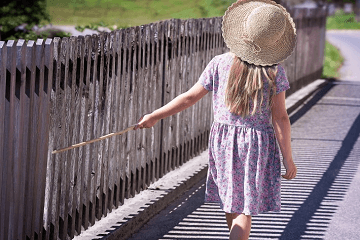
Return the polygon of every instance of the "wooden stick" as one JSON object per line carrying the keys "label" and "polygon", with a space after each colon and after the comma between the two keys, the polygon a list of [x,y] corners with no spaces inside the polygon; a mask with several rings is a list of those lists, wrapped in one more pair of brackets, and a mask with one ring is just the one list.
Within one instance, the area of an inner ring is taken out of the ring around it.
{"label": "wooden stick", "polygon": [[95,139],[94,139],[84,142],[76,144],[73,145],[62,149],[56,150],[55,150],[51,153],[54,154],[62,152],[79,147],[92,143],[103,140],[107,138],[113,137],[114,136],[121,135],[129,131],[134,129],[135,127],[135,125],[132,126],[127,128],[126,129],[119,132],[113,133],[108,134]]}

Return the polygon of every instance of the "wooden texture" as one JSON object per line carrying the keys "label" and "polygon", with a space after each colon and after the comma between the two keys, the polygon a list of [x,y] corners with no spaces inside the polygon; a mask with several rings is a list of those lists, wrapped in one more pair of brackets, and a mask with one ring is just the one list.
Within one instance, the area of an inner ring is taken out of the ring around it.
{"label": "wooden texture", "polygon": [[0,42],[0,231],[0,239],[5,239],[5,229],[6,225],[5,216],[5,208],[7,207],[6,200],[6,176],[7,176],[6,172],[6,168],[7,162],[4,157],[5,157],[4,150],[5,138],[4,140],[5,134],[4,126],[5,124],[5,110],[6,112],[5,106],[7,101],[5,97],[6,93],[6,86],[7,64],[7,47],[5,42]]}
{"label": "wooden texture", "polygon": [[[131,198],[168,172],[180,166],[207,148],[209,133],[212,120],[212,97],[210,93],[191,108],[161,121],[152,128],[127,132],[121,135],[114,134],[136,123],[140,117],[160,107],[191,88],[198,80],[203,70],[214,56],[228,51],[221,34],[221,18],[206,19],[169,20],[92,36],[49,39],[25,42],[24,40],[0,42],[0,235],[0,239],[71,239],[116,208],[122,205],[125,198]],[[326,9],[296,9],[291,11],[297,28],[297,43],[293,54],[283,63],[293,92],[321,76],[325,43]],[[88,144],[82,144],[57,154],[51,151],[83,142],[87,143],[92,139],[102,139]]]}

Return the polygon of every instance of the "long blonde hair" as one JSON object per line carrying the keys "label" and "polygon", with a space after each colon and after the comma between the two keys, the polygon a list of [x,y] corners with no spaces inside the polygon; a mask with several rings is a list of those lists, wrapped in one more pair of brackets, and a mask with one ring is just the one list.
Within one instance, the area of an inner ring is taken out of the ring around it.
{"label": "long blonde hair", "polygon": [[243,61],[239,58],[235,56],[231,67],[226,89],[225,99],[225,103],[230,112],[244,117],[250,115],[250,103],[252,100],[253,106],[251,115],[255,114],[258,108],[261,108],[264,99],[263,88],[263,75],[268,81],[269,86],[268,91],[269,100],[267,103],[270,107],[272,104],[272,98],[276,93],[276,88],[275,79],[277,72],[277,64],[269,67],[257,66]]}

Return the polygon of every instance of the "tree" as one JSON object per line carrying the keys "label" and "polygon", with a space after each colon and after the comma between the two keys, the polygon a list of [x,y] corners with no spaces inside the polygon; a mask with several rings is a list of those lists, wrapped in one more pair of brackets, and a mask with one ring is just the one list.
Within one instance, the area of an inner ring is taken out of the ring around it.
{"label": "tree", "polygon": [[50,22],[50,16],[46,9],[46,0],[1,0],[0,7],[0,40],[5,40],[22,38],[27,39],[35,39],[40,36],[32,30],[35,25],[39,25],[43,20]]}

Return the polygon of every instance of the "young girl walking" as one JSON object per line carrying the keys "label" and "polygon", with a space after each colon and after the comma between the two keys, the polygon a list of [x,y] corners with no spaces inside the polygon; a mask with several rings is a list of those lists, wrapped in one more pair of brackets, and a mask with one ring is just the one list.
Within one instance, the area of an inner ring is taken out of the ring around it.
{"label": "young girl walking", "polygon": [[291,152],[290,122],[285,106],[285,91],[290,88],[284,69],[279,63],[291,55],[296,41],[296,31],[294,22],[287,11],[281,5],[269,0],[244,0],[235,3],[229,7],[224,16],[222,29],[225,42],[231,51],[214,57],[207,66],[201,75],[199,81],[188,91],[180,95],[164,106],[145,116],[140,119],[135,129],[149,128],[155,125],[159,120],[177,113],[193,105],[209,92],[213,92],[214,121],[211,128],[209,143],[209,165],[206,185],[205,202],[218,202],[225,213],[230,233],[230,239],[248,239],[251,227],[251,216],[270,211],[280,211],[281,199],[280,193],[281,177],[281,170],[279,146],[283,157],[283,163],[286,170],[284,179],[293,179],[296,175],[297,169],[293,161]]}

